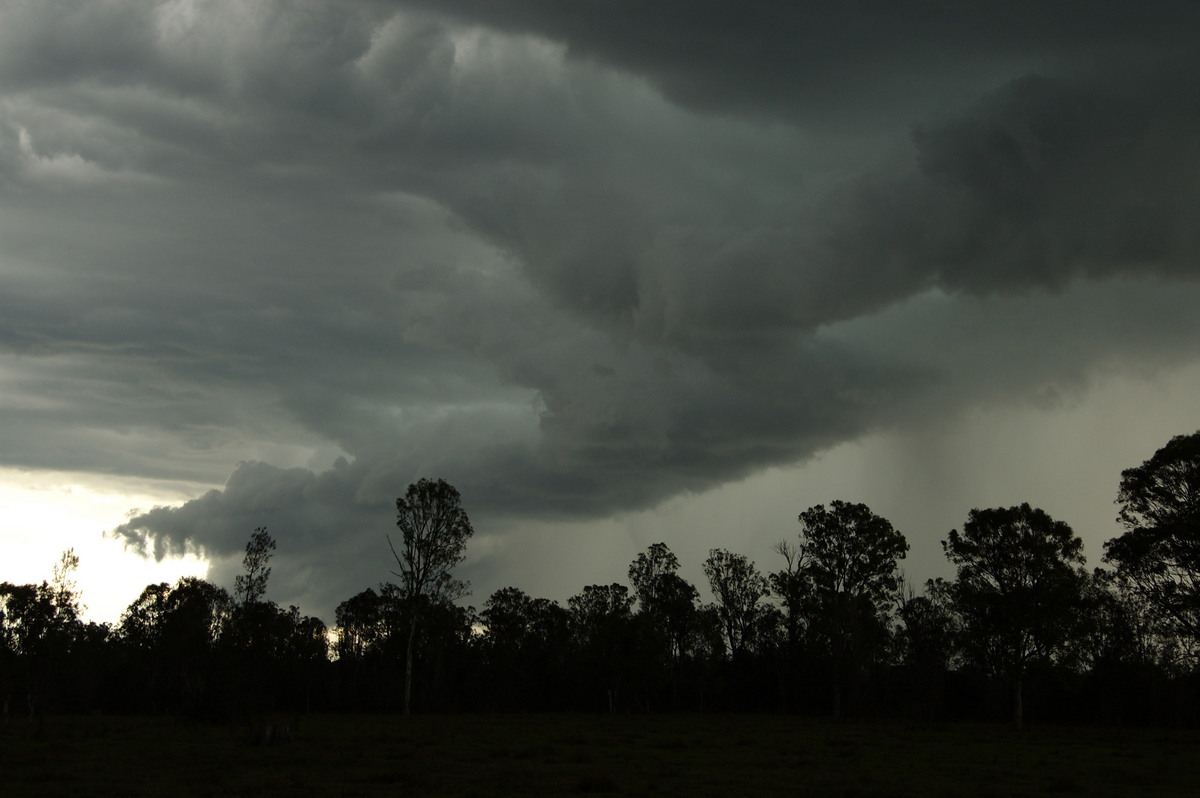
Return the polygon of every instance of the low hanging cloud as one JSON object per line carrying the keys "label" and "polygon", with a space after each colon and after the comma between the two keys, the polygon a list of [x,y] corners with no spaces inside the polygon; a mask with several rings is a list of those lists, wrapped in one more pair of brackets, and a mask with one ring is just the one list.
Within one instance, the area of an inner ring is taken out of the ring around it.
{"label": "low hanging cloud", "polygon": [[1084,391],[1097,370],[1181,364],[1200,356],[1196,313],[1200,204],[1200,61],[1186,35],[1195,7],[1164,2],[1130,22],[1105,5],[1084,17],[1031,5],[1018,27],[997,3],[951,14],[935,4],[858,4],[856,13],[734,5],[502,3],[131,2],[22,4],[0,10],[0,310],[0,448],[5,464],[223,484],[189,503],[141,512],[115,533],[159,555],[198,546],[227,569],[256,525],[280,536],[277,573],[287,595],[325,609],[380,577],[380,536],[391,528],[394,498],[420,476],[443,476],[461,489],[473,519],[499,534],[528,520],[604,518],[804,459],[841,442],[990,402],[1033,402]]}

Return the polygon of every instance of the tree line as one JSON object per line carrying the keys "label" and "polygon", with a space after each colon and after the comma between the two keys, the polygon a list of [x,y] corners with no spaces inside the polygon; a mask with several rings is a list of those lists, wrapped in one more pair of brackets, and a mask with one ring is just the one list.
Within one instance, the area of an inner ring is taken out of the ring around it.
{"label": "tree line", "polygon": [[799,513],[797,536],[776,546],[776,570],[764,572],[744,554],[713,548],[702,566],[714,601],[704,603],[666,543],[652,544],[629,564],[628,582],[587,586],[563,604],[509,586],[496,591],[478,609],[459,605],[469,586],[453,576],[473,532],[458,491],[442,480],[422,479],[397,500],[398,540],[387,537],[398,579],[362,591],[337,605],[334,628],[292,606],[284,609],[266,598],[275,541],[265,527],[252,532],[232,592],[196,577],[147,586],[115,625],[82,622],[72,574],[79,560],[67,551],[49,580],[37,585],[0,584],[0,699],[4,716],[91,711],[184,714],[217,719],[249,712],[356,711],[757,711],[852,716],[1089,722],[1195,724],[1200,710],[1200,436],[1177,436],[1141,465],[1122,472],[1117,498],[1124,533],[1104,544],[1104,568],[1086,570],[1082,541],[1067,524],[1030,505],[973,510],[941,543],[956,575],[928,581],[920,592],[903,580],[900,564],[909,547],[902,533],[863,504],[835,500]]}

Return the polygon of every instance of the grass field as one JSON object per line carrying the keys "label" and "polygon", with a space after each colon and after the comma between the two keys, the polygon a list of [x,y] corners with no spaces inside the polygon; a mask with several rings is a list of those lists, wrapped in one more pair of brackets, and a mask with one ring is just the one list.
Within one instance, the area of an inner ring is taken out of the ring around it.
{"label": "grass field", "polygon": [[608,717],[556,715],[512,716],[318,716],[291,719],[292,740],[276,746],[255,746],[249,724],[202,724],[173,719],[109,717],[49,718],[43,728],[15,719],[0,727],[0,795],[320,795],[345,796],[412,795],[451,796],[612,794],[682,796],[776,795],[869,796],[1197,795],[1200,790],[1200,733],[1192,731],[1035,727],[1019,732],[1004,726],[825,721],[778,716],[715,715]]}

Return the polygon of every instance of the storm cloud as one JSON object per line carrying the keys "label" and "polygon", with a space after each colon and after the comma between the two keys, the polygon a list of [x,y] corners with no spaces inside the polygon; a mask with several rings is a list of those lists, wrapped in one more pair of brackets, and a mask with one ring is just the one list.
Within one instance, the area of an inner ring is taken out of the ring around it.
{"label": "storm cloud", "polygon": [[182,480],[217,487],[180,506],[145,510],[115,532],[159,555],[192,547],[226,559],[262,524],[281,538],[276,572],[286,594],[322,609],[381,578],[379,556],[395,497],[420,476],[443,477],[459,487],[477,527],[496,534],[528,524],[606,518],[806,459],[837,444],[987,404],[1056,402],[1084,392],[1100,372],[1170,369],[1200,357],[1200,67],[1191,33],[1200,28],[1195,4],[1154,2],[1130,17],[1118,4],[975,4],[968,12],[933,3],[862,3],[829,9],[792,4],[475,2],[50,2],[0,5],[0,450],[5,465]]}

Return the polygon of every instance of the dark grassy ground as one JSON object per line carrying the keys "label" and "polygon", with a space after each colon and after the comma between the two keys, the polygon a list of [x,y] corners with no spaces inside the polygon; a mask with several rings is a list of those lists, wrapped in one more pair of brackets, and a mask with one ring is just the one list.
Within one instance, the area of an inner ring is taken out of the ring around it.
{"label": "dark grassy ground", "polygon": [[49,718],[43,728],[15,719],[0,727],[0,795],[416,795],[460,796],[613,794],[681,796],[772,795],[867,796],[1200,795],[1200,733],[1192,731],[1035,727],[1019,732],[1004,726],[825,721],[776,716],[717,715],[616,717],[614,716],[307,716],[291,721],[292,741],[274,746],[255,746],[249,724],[202,724],[173,719],[107,717]]}

